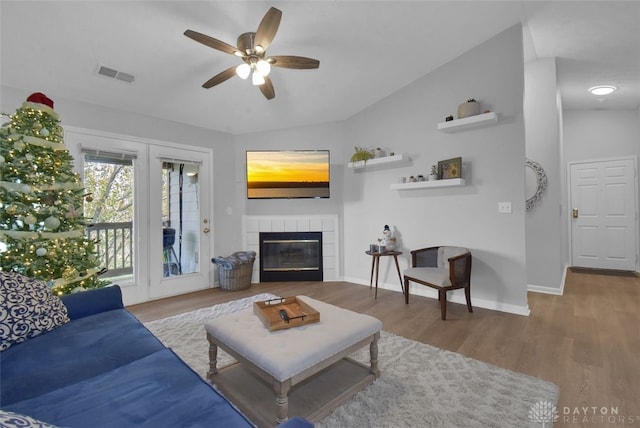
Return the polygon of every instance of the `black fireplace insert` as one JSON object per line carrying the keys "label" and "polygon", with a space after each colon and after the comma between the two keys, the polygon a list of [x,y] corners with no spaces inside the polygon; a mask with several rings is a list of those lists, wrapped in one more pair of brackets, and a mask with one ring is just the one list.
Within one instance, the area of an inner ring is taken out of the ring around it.
{"label": "black fireplace insert", "polygon": [[260,282],[289,281],[323,281],[322,249],[322,232],[260,232]]}

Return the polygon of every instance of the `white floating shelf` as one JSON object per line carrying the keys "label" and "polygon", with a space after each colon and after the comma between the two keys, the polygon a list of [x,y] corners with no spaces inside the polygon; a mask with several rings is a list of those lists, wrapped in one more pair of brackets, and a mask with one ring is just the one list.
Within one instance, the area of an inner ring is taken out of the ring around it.
{"label": "white floating shelf", "polygon": [[479,127],[494,124],[498,121],[497,115],[494,111],[482,114],[476,115],[460,119],[440,123],[436,126],[438,130],[444,132],[455,132],[475,127]]}
{"label": "white floating shelf", "polygon": [[448,187],[465,186],[465,181],[461,178],[456,178],[454,179],[446,179],[430,181],[391,184],[390,188],[394,190],[410,190],[424,188],[441,188]]}
{"label": "white floating shelf", "polygon": [[398,155],[381,157],[377,158],[370,159],[366,161],[349,162],[347,165],[348,168],[356,169],[362,169],[383,166],[390,166],[395,164],[399,164],[409,162],[409,158],[401,154]]}

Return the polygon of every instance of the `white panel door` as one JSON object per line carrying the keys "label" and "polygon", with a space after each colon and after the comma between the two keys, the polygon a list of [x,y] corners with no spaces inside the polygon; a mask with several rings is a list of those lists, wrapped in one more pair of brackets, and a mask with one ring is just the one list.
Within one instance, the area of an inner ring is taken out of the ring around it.
{"label": "white panel door", "polygon": [[638,245],[636,176],[635,171],[635,160],[631,158],[624,159],[570,164],[570,203],[572,266],[632,271],[636,270]]}

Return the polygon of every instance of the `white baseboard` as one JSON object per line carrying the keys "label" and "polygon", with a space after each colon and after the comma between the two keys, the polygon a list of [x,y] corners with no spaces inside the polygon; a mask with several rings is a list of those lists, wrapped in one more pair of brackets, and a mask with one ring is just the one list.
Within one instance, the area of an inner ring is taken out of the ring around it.
{"label": "white baseboard", "polygon": [[[530,312],[528,305],[524,306],[513,305],[495,301],[477,298],[472,296],[472,305],[476,307],[524,316],[528,316]],[[424,286],[414,287],[409,286],[413,289],[411,295],[417,295],[437,299],[438,297],[437,292],[433,289]],[[466,300],[463,290],[455,290],[447,294],[447,300],[452,302],[466,305]],[[378,288],[402,293],[399,283],[389,284],[385,283],[379,283]],[[366,282],[359,278],[344,277],[345,281],[369,287],[369,282]]]}
{"label": "white baseboard", "polygon": [[563,273],[559,288],[529,284],[527,286],[527,291],[556,295],[563,295],[564,288],[566,280],[566,276],[568,268],[566,264],[563,270]]}
{"label": "white baseboard", "polygon": [[562,295],[564,290],[560,289],[551,287],[528,284],[527,287],[527,291],[540,293],[547,294],[558,295]]}

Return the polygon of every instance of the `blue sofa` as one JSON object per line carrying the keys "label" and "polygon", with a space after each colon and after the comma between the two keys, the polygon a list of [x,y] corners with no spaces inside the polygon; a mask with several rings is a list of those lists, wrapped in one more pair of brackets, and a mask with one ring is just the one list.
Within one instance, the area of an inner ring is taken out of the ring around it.
{"label": "blue sofa", "polygon": [[[28,416],[52,425],[68,427],[154,427],[250,427],[254,425],[217,391],[188,367],[172,350],[167,348],[123,307],[120,287],[110,286],[105,288],[64,296],[62,300],[67,309],[70,321],[48,332],[11,346],[0,354],[0,407],[3,411]],[[280,426],[290,428],[312,427],[312,423],[300,418],[292,418]]]}

